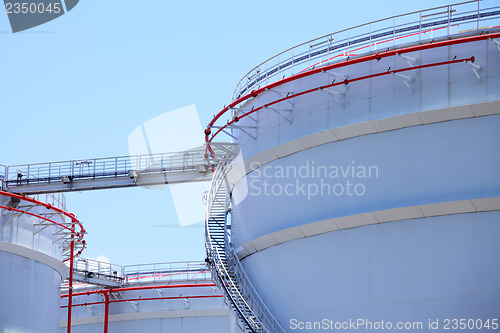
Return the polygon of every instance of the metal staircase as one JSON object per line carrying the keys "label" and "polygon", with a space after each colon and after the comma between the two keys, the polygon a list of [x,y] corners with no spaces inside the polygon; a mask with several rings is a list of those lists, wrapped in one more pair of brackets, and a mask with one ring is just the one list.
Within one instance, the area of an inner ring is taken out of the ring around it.
{"label": "metal staircase", "polygon": [[216,168],[208,194],[205,220],[206,250],[212,273],[212,277],[223,291],[232,308],[234,309],[243,325],[243,331],[248,332],[285,332],[265,306],[246,276],[238,260],[231,252],[228,220],[227,218],[229,203],[229,197],[226,189],[225,178],[231,166],[221,161]]}

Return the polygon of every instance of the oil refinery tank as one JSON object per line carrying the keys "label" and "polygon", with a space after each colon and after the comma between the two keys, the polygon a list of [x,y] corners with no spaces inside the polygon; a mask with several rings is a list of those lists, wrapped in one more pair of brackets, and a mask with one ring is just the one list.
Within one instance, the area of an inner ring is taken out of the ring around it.
{"label": "oil refinery tank", "polygon": [[65,212],[64,195],[46,195],[35,198],[17,195],[1,191],[0,196],[0,270],[1,274],[0,299],[0,332],[56,332],[58,328],[60,299],[60,285],[68,276],[68,268],[62,261],[69,257],[72,241],[74,254],[81,250],[84,246],[82,238],[84,231],[75,216]]}
{"label": "oil refinery tank", "polygon": [[[463,319],[469,330],[498,328],[500,313],[500,267],[497,263],[500,255],[500,176],[500,8],[497,2],[475,1],[407,14],[341,31],[300,45],[266,61],[251,71],[239,83],[232,102],[214,118],[205,132],[209,145],[225,132],[233,137],[242,153],[217,176],[223,178],[231,195],[230,217],[226,229],[227,247],[220,263],[229,258],[228,266],[241,267],[249,281],[237,277],[235,283],[250,291],[244,296],[250,305],[262,303],[279,323],[280,329],[266,327],[269,332],[278,331],[352,329],[362,332],[384,329],[432,331],[452,328],[456,319]],[[223,246],[212,246],[212,252],[222,252]]]}

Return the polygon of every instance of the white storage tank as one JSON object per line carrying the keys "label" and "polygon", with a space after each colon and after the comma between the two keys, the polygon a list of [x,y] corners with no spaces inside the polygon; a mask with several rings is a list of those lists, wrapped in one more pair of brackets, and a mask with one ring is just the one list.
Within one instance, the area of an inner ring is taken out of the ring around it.
{"label": "white storage tank", "polygon": [[[258,294],[285,331],[333,329],[346,329],[344,323],[356,322],[356,331],[403,329],[433,331],[452,327],[454,319],[464,319],[473,331],[497,325],[500,315],[500,268],[496,263],[500,253],[500,176],[500,6],[491,2],[474,2],[414,13],[329,35],[289,50],[255,68],[239,83],[233,101],[226,110],[230,116],[211,123],[232,131],[241,150],[244,162],[235,161],[226,179],[231,196],[231,245]],[[217,141],[218,126],[207,129],[207,140]],[[391,326],[380,327],[382,320]]]}
{"label": "white storage tank", "polygon": [[68,236],[63,234],[67,231],[63,226],[71,227],[71,219],[53,209],[64,209],[64,197],[60,195],[54,196],[50,195],[38,198],[51,203],[50,210],[40,202],[3,192],[0,196],[0,259],[1,282],[0,287],[0,332],[54,332],[58,330],[60,295],[59,289],[62,281],[68,277],[68,268],[62,261],[68,254]]}

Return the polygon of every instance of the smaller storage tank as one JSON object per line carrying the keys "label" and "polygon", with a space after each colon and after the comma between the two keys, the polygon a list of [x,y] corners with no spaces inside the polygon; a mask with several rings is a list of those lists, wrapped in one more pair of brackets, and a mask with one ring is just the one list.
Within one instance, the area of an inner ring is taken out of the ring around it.
{"label": "smaller storage tank", "polygon": [[[237,320],[229,309],[220,290],[212,282],[210,272],[203,262],[166,263],[125,266],[119,268],[115,265],[108,264],[113,269],[106,269],[105,264],[93,265],[89,259],[78,259],[86,265],[75,264],[75,276],[81,281],[80,275],[87,275],[88,281],[99,282],[104,285],[108,279],[108,288],[91,284],[77,285],[72,300],[72,333],[87,332],[166,332],[193,333],[197,332],[232,333],[241,333],[242,331],[237,325]],[[61,317],[59,333],[67,332],[68,293],[63,287],[61,298]],[[116,282],[120,284],[116,287],[109,287]]]}
{"label": "smaller storage tank", "polygon": [[[71,214],[64,212],[65,207],[64,196],[60,195],[55,196],[49,195],[34,199],[0,191],[0,270],[2,277],[0,288],[0,332],[56,332],[58,325],[58,312],[60,289],[61,282],[68,277],[68,270],[63,261],[70,255],[71,231],[76,220]],[[81,238],[84,232],[80,224],[76,223],[77,229],[81,228],[77,236],[73,233],[74,253],[80,252],[85,243]]]}

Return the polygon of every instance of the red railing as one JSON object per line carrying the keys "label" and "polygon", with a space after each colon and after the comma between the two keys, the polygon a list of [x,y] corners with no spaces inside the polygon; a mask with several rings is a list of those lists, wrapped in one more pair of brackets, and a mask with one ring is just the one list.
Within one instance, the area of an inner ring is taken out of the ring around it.
{"label": "red railing", "polygon": [[348,59],[344,61],[305,71],[270,84],[264,87],[254,90],[247,94],[238,98],[220,111],[210,122],[204,132],[207,145],[205,154],[205,158],[209,158],[216,159],[214,152],[209,145],[217,135],[232,125],[236,124],[239,120],[261,110],[280,102],[291,99],[323,89],[339,85],[352,83],[358,81],[406,71],[431,67],[466,61],[474,62],[474,57],[434,63],[389,71],[360,77],[342,81],[296,93],[291,93],[287,96],[253,109],[239,116],[235,116],[228,120],[218,128],[216,132],[212,133],[211,129],[219,119],[229,111],[244,102],[261,94],[267,90],[276,88],[290,82],[306,77],[338,68],[375,60],[379,61],[384,58],[414,52],[442,47],[473,42],[483,40],[499,38],[500,33],[493,33],[489,34],[481,34],[476,36],[454,39],[434,43],[430,42],[426,44],[381,52],[353,59]]}
{"label": "red railing", "polygon": [[[21,200],[44,207],[57,213],[62,214],[70,219],[71,223],[64,224],[45,217],[38,214],[11,207],[0,205],[0,208],[25,214],[44,220],[66,230],[70,236],[70,245],[69,249],[62,249],[63,254],[69,250],[69,257],[62,260],[65,261],[70,260],[69,283],[69,289],[68,328],[68,333],[70,332],[71,322],[71,310],[73,286],[73,267],[74,257],[80,255],[86,245],[83,237],[86,232],[81,222],[77,219],[75,215],[52,205],[39,201],[35,199],[7,192],[0,191],[0,195],[10,197],[14,199]],[[75,254],[75,243],[79,246],[80,250]]]}
{"label": "red railing", "polygon": [[[109,300],[109,294],[116,292],[135,291],[157,289],[188,288],[211,287],[215,287],[215,283],[202,283],[198,284],[175,284],[167,285],[147,286],[120,288],[98,290],[74,293],[72,295],[66,294],[61,295],[61,298],[80,296],[99,294],[104,295],[105,301],[74,304],[70,304],[60,307],[63,308],[68,308],[68,312],[71,307],[105,304],[104,325],[104,333],[108,333],[109,317],[109,305],[112,303],[139,301],[164,300],[183,299],[221,298],[224,295],[200,295],[188,296],[190,295],[183,296],[161,297],[139,298]],[[68,321],[68,329],[72,323]]]}

